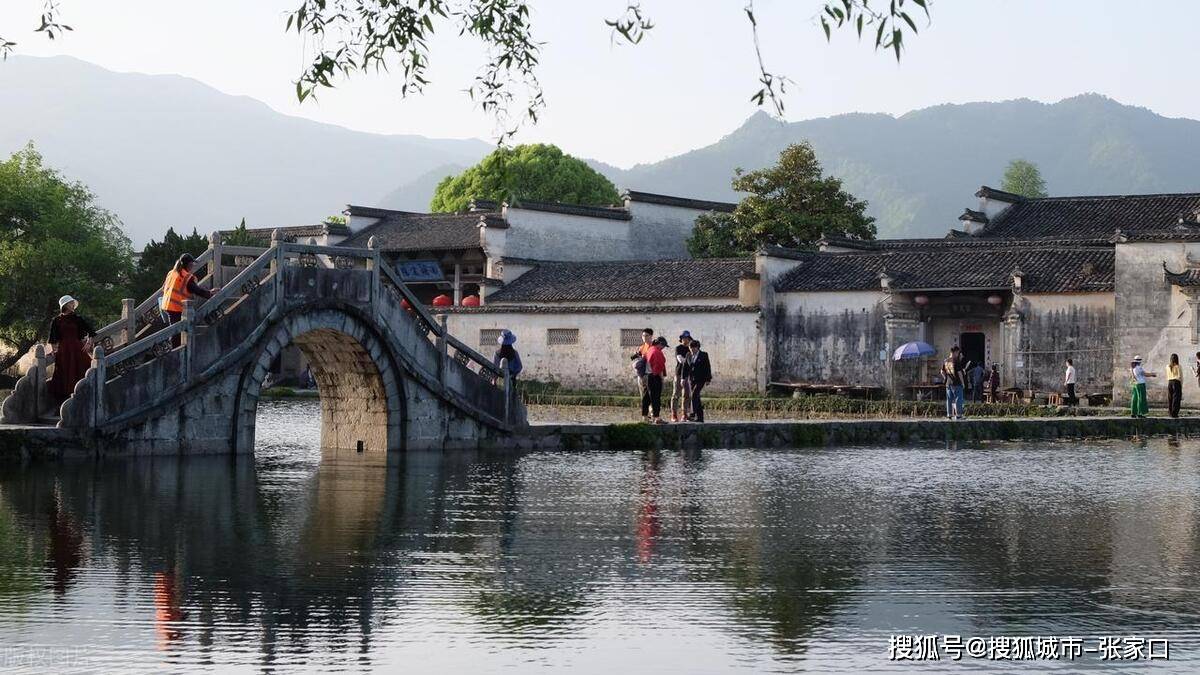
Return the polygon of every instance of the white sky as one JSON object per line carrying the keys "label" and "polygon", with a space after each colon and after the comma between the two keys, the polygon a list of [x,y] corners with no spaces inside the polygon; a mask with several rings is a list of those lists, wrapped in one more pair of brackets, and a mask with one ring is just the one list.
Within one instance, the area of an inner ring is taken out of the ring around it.
{"label": "white sky", "polygon": [[[1162,0],[1144,5],[1121,0],[932,0],[932,23],[914,38],[901,63],[845,32],[827,44],[815,19],[821,0],[757,0],[767,66],[797,81],[786,100],[790,121],[853,111],[901,113],[939,103],[1030,98],[1049,102],[1084,92],[1097,92],[1171,116],[1200,118],[1200,92],[1187,76],[1195,62],[1195,26],[1200,25],[1200,1]],[[285,11],[299,5],[299,0],[59,0],[64,20],[76,30],[53,42],[33,33],[44,0],[1,0],[0,36],[18,42],[17,53],[36,55],[68,54],[114,70],[186,75],[228,93],[255,97],[279,111],[364,131],[492,139],[493,124],[463,94],[481,63],[481,52],[446,29],[434,43],[432,83],[423,97],[402,100],[394,77],[365,77],[323,93],[317,103],[296,104],[293,83],[304,62],[302,41],[283,32]],[[756,65],[743,0],[641,0],[642,8],[657,25],[640,46],[611,45],[604,19],[620,15],[626,0],[532,0],[537,37],[545,43],[540,74],[549,106],[539,126],[525,130],[516,141],[552,141],[572,153],[623,166],[658,160],[718,140],[758,109],[748,100],[756,88]]]}

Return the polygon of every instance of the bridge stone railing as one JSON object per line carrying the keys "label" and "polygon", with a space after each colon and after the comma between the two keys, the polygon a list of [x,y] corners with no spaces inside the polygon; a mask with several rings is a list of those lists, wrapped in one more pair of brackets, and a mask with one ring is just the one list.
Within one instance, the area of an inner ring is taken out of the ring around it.
{"label": "bridge stone railing", "polygon": [[[447,401],[501,429],[524,423],[506,371],[447,332],[444,317],[436,320],[384,261],[372,242],[367,250],[280,242],[276,236],[268,249],[251,249],[259,255],[225,281],[220,260],[231,252],[246,255],[240,248],[213,246],[205,253],[214,270],[205,280],[222,288],[204,303],[187,302],[182,320],[170,326],[137,333],[132,341],[113,342],[117,348],[110,350],[102,343],[95,348],[92,367],[62,411],[61,426],[111,429],[165,403],[165,399],[235,363],[262,336],[271,320],[308,302],[333,300],[357,306],[396,340],[406,331],[418,341],[402,344],[423,386],[441,394]],[[122,335],[128,335],[135,324],[125,315]],[[142,304],[154,306],[154,296]]]}

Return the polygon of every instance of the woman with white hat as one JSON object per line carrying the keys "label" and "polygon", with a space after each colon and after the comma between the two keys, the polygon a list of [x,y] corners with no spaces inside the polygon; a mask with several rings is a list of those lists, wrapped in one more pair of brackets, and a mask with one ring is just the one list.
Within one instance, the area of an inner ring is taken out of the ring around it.
{"label": "woman with white hat", "polygon": [[75,313],[79,301],[69,295],[64,295],[59,300],[60,313],[51,320],[48,340],[55,355],[54,366],[54,373],[47,383],[48,390],[57,402],[62,402],[71,396],[76,384],[84,375],[91,363],[90,351],[92,338],[95,333],[90,323]]}
{"label": "woman with white hat", "polygon": [[1146,388],[1146,377],[1157,377],[1156,373],[1148,373],[1143,369],[1141,355],[1135,355],[1130,365],[1131,383],[1131,416],[1137,418],[1146,418],[1148,411]]}

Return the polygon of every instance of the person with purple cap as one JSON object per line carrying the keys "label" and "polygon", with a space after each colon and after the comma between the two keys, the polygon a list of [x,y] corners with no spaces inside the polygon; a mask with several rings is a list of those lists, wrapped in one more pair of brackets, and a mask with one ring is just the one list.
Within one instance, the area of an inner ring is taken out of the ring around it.
{"label": "person with purple cap", "polygon": [[497,369],[499,369],[503,360],[507,360],[507,364],[511,380],[515,380],[523,368],[519,354],[514,347],[517,337],[509,330],[505,328],[497,339],[499,346],[495,352],[493,358],[493,362]]}
{"label": "person with purple cap", "polygon": [[675,348],[675,366],[672,392],[670,401],[672,422],[681,422],[692,418],[690,371],[691,365],[689,360],[690,352],[689,346],[692,341],[692,337],[689,331],[685,330],[679,336],[679,343]]}

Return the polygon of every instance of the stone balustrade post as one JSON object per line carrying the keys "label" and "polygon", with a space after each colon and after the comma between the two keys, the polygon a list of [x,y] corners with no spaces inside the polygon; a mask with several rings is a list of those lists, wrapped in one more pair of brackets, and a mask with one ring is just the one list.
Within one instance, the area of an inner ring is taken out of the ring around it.
{"label": "stone balustrade post", "polygon": [[445,384],[449,358],[448,354],[447,327],[447,317],[444,313],[436,316],[440,329],[437,339],[436,346],[439,357],[438,376],[440,383]]}
{"label": "stone balustrade post", "polygon": [[504,421],[506,424],[511,422],[511,407],[513,394],[511,373],[509,367],[509,363],[507,358],[502,358],[500,362],[500,368],[502,369],[504,397]]}
{"label": "stone balustrade post", "polygon": [[371,271],[371,283],[370,300],[373,304],[378,301],[380,297],[381,283],[380,271],[381,257],[376,236],[371,236],[368,240],[367,247],[372,253],[371,257],[366,259],[366,268]]}
{"label": "stone balustrade post", "polygon": [[45,347],[41,344],[37,344],[34,349],[35,362],[31,377],[34,391],[34,404],[33,408],[35,420],[40,416],[43,409],[48,404],[47,375],[47,368],[45,352]]}
{"label": "stone balustrade post", "polygon": [[136,301],[131,298],[122,298],[121,315],[122,325],[121,334],[122,344],[127,345],[131,344],[136,339],[137,327],[137,319],[135,311],[136,305]]}
{"label": "stone balustrade post", "polygon": [[272,232],[270,245],[274,250],[274,255],[270,264],[270,270],[274,280],[275,288],[274,294],[276,307],[279,305],[283,296],[283,284],[284,250],[282,246],[282,238],[280,230],[275,228]]}
{"label": "stone balustrade post", "polygon": [[190,381],[192,373],[192,356],[194,349],[195,311],[194,301],[188,299],[183,302],[181,343],[183,350],[182,354],[183,362],[184,382]]}
{"label": "stone balustrade post", "polygon": [[221,235],[219,231],[214,231],[209,236],[210,248],[212,252],[212,256],[209,265],[211,284],[211,288],[219,288],[223,283],[223,248]]}
{"label": "stone balustrade post", "polygon": [[96,346],[93,351],[92,368],[95,374],[94,404],[92,417],[93,427],[99,426],[105,418],[106,414],[105,407],[105,386],[107,378],[107,364],[104,346]]}

